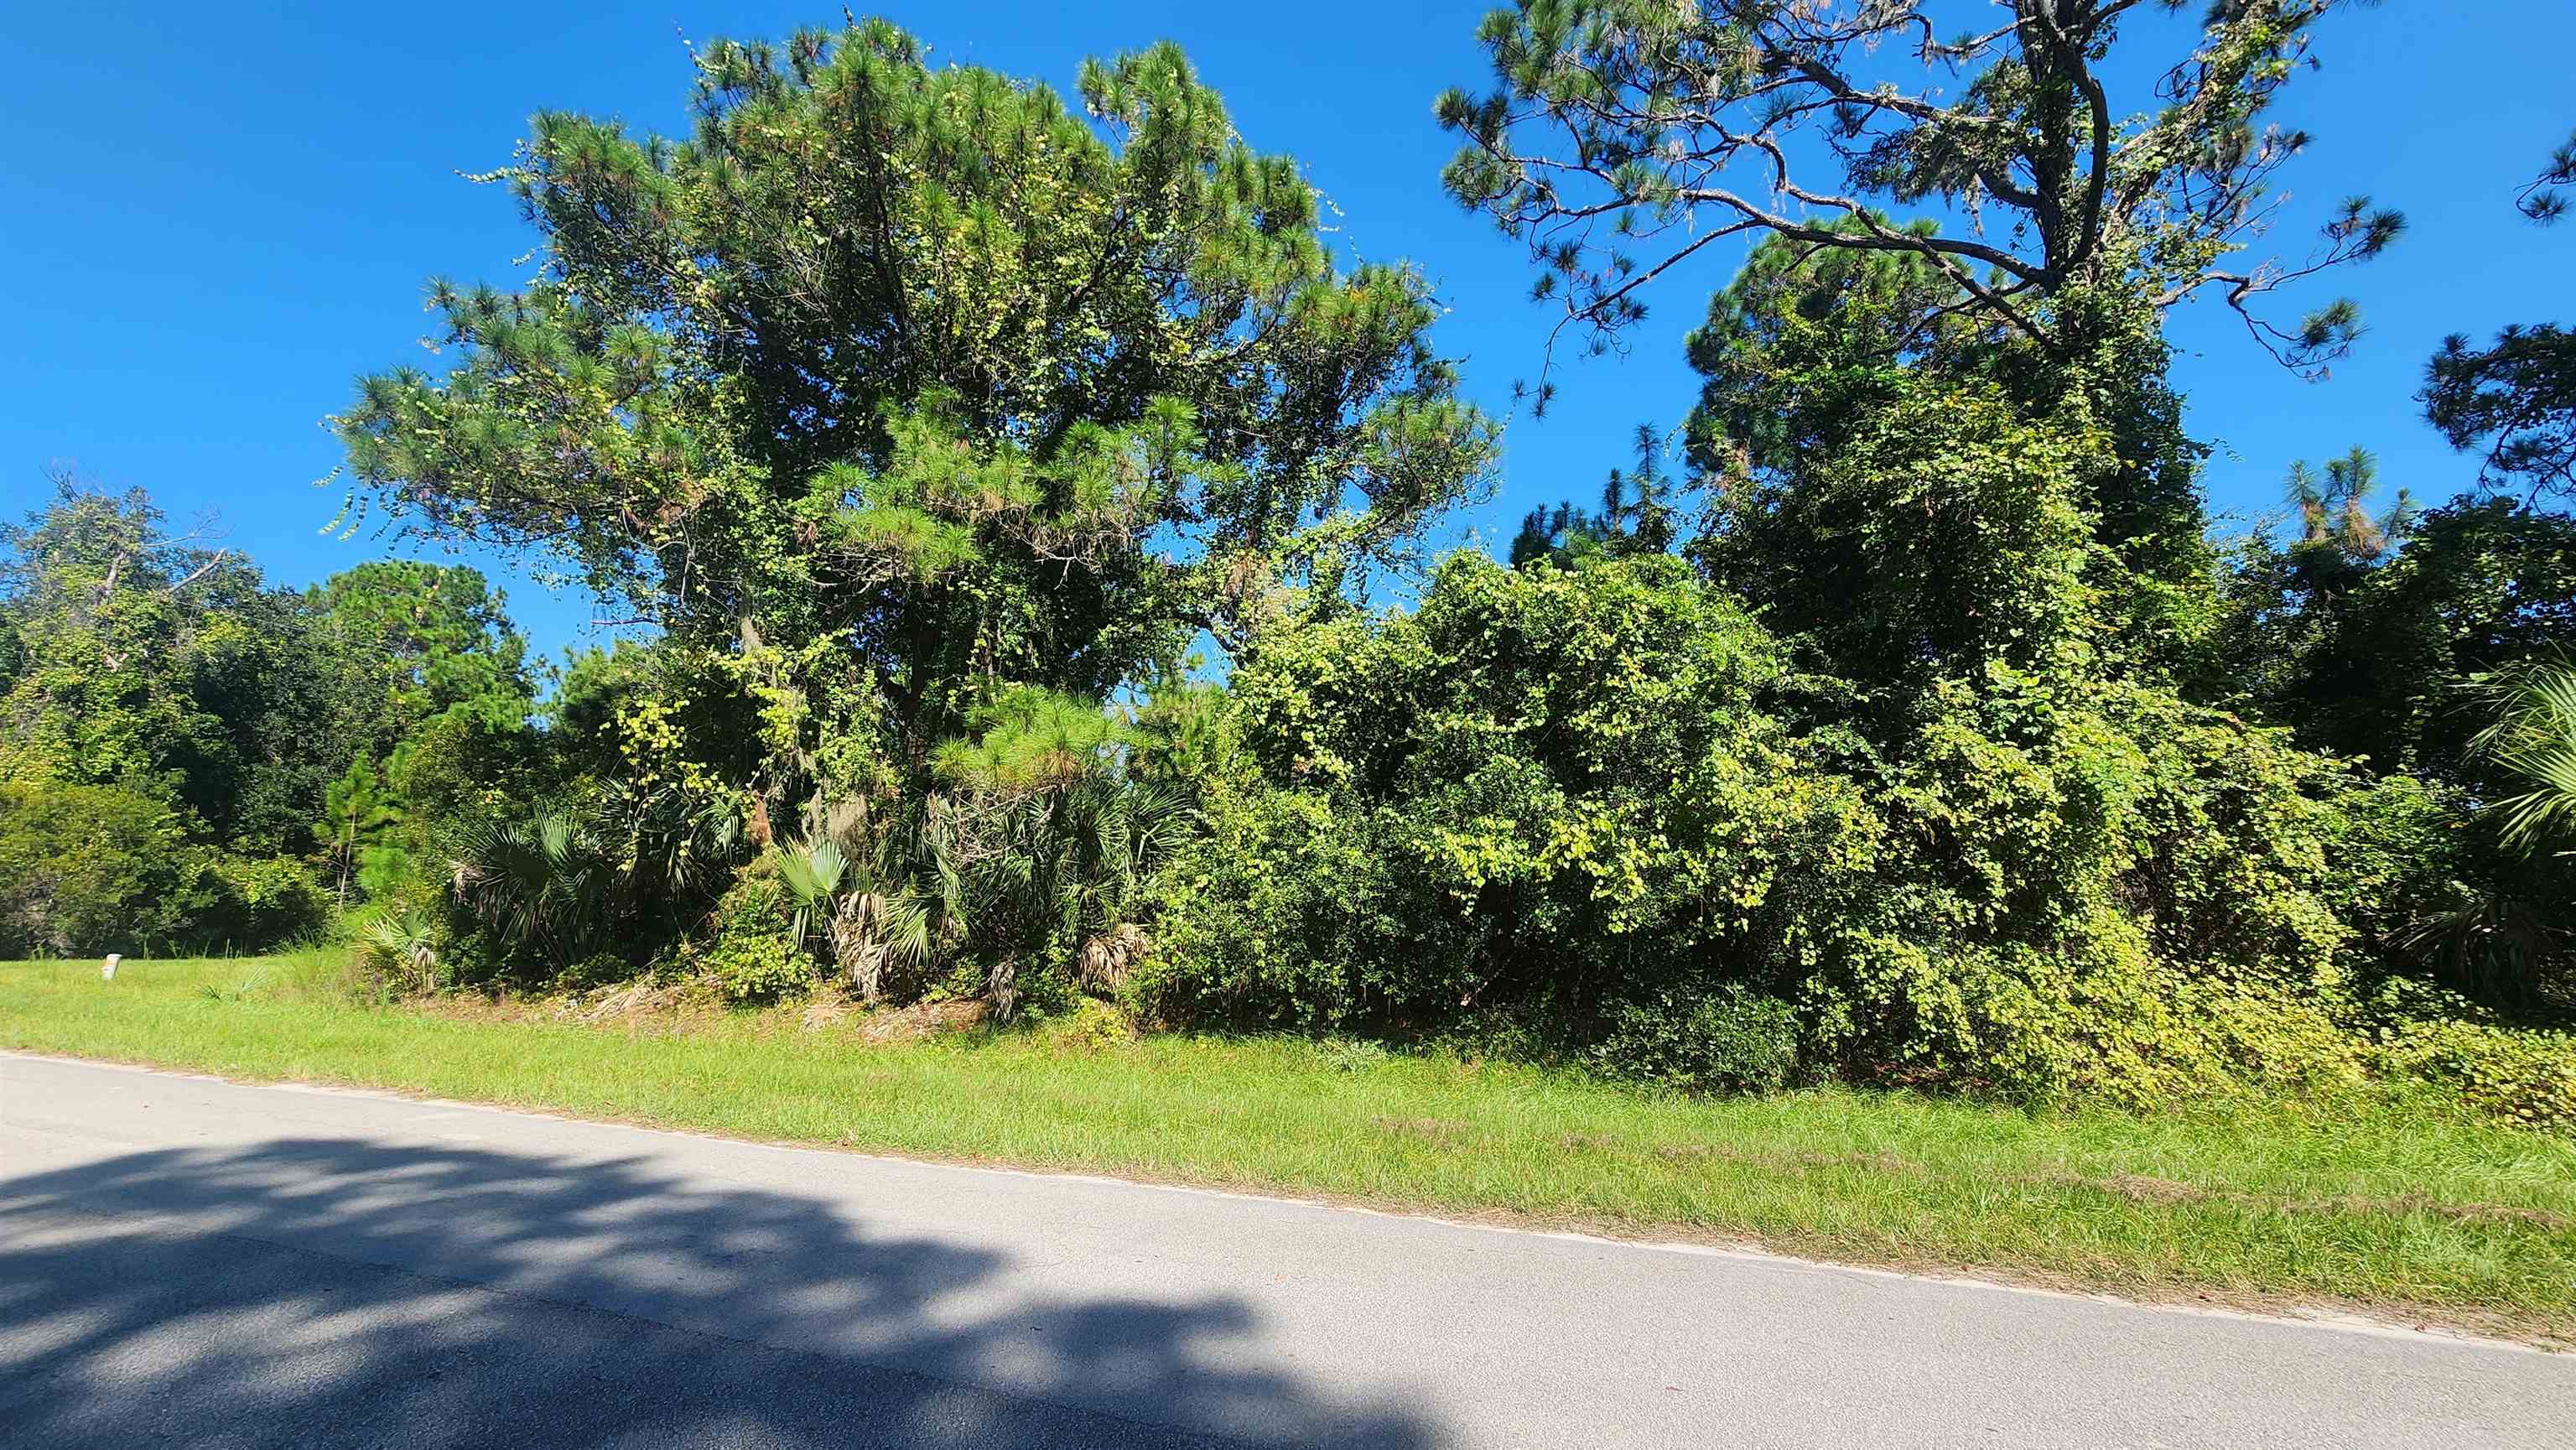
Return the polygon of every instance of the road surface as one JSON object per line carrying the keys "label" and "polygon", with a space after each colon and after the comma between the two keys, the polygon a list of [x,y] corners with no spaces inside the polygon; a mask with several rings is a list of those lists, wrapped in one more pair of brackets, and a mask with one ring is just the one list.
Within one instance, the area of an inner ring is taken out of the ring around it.
{"label": "road surface", "polygon": [[1233,1195],[779,1148],[362,1093],[269,1087],[0,1054],[0,1443],[16,1446],[1087,1446],[1276,1445],[1582,1447],[2211,1446],[2576,1446],[2576,1358],[2432,1336],[2173,1310],[1744,1255],[1515,1232]]}

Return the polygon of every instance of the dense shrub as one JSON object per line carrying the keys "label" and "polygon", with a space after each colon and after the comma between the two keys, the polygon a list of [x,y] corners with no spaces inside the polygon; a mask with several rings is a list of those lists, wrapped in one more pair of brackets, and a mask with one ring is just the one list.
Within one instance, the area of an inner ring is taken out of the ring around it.
{"label": "dense shrub", "polygon": [[[1276,628],[1258,641],[1234,679],[1249,757],[1289,800],[1263,800],[1258,787],[1211,807],[1219,895],[1249,891],[1304,904],[1284,919],[1310,924],[1274,970],[1339,960],[1349,968],[1337,987],[1306,989],[1376,1017],[1421,1020],[1480,1003],[1551,994],[1579,1006],[1620,983],[1626,955],[1695,962],[1711,976],[1793,972],[1777,918],[1790,871],[1851,859],[1866,821],[1847,783],[1811,767],[1815,744],[1799,738],[1758,698],[1782,682],[1784,663],[1766,634],[1669,557],[1517,573],[1474,555],[1442,565],[1419,611],[1373,623],[1346,615]],[[1251,931],[1277,933],[1277,905],[1245,911]],[[1175,910],[1182,938],[1228,910],[1213,902],[1213,917]],[[1238,966],[1226,972],[1234,990],[1258,993],[1263,985]]]}
{"label": "dense shrub", "polygon": [[2283,735],[2184,704],[2167,691],[2105,684],[2080,693],[1997,675],[1975,691],[1958,684],[1927,693],[1909,730],[1872,757],[1889,786],[1876,794],[1883,835],[1865,878],[1814,900],[1809,930],[1819,947],[1805,997],[1824,1047],[1853,1065],[1991,1086],[2025,1097],[2093,1094],[2140,1102],[2243,1085],[2348,1078],[2350,1054],[2336,1026],[2351,930],[2336,916],[2331,851],[2360,792],[2332,762],[2291,748]]}
{"label": "dense shrub", "polygon": [[2259,1083],[2302,1085],[2354,1080],[2358,1046],[2340,1023],[2360,934],[2346,918],[2337,858],[2378,796],[2335,762],[2157,687],[2099,681],[2079,687],[2005,665],[1880,698],[1791,670],[1786,650],[1677,560],[1652,556],[1513,570],[1470,556],[1444,563],[1417,610],[1373,621],[1345,613],[1285,622],[1256,641],[1233,681],[1251,777],[1210,792],[1210,834],[1171,877],[1154,977],[1166,1015],[1424,1028],[1505,1003],[1610,1020],[1614,1042],[1650,1042],[1640,1003],[1662,1003],[1686,1036],[1699,1004],[1748,988],[1797,1003],[1820,1063],[1865,1076],[1954,1083],[2040,1099],[2090,1095],[2141,1103]]}
{"label": "dense shrub", "polygon": [[764,860],[741,872],[714,909],[712,938],[704,946],[700,964],[705,978],[728,1001],[748,1003],[773,1001],[808,989],[816,977],[816,958],[791,933],[792,906],[773,864]]}
{"label": "dense shrub", "polygon": [[1248,792],[1221,791],[1209,799],[1206,834],[1188,848],[1163,877],[1156,949],[1129,981],[1127,993],[1148,1014],[1161,1019],[1325,1030],[1356,1019],[1372,998],[1385,1007],[1387,949],[1411,939],[1387,914],[1386,862],[1362,822],[1337,814],[1332,797],[1320,791],[1255,789]]}
{"label": "dense shrub", "polygon": [[121,786],[0,782],[0,957],[143,952],[173,944],[204,892],[205,861],[188,842],[184,818],[172,806]]}
{"label": "dense shrub", "polygon": [[320,936],[330,921],[333,902],[307,863],[289,858],[254,860],[227,858],[215,861],[206,878],[212,900],[188,928],[193,939],[210,947],[226,945],[237,949],[259,951]]}
{"label": "dense shrub", "polygon": [[1608,1028],[1594,1058],[1610,1073],[1687,1092],[1765,1092],[1787,1087],[1798,1070],[1799,1028],[1794,1007],[1783,999],[1729,981],[1704,992],[1666,988],[1621,1000],[1608,1013]]}

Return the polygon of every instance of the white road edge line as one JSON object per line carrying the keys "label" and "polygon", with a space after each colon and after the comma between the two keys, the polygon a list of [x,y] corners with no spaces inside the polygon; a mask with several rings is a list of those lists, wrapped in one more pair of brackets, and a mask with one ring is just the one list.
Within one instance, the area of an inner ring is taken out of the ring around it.
{"label": "white road edge line", "polygon": [[1729,1245],[1619,1238],[1573,1231],[1524,1227],[1277,1194],[1119,1178],[1103,1174],[966,1163],[852,1149],[785,1144],[686,1129],[657,1127],[382,1089],[228,1077],[218,1074],[2,1048],[0,1057],[251,1089],[364,1099],[714,1143],[787,1155],[880,1162],[941,1171],[1072,1182],[1150,1193],[1179,1194],[1304,1208],[1468,1231],[1564,1241],[1612,1248],[1733,1260],[1775,1268],[1908,1281],[2096,1304],[2142,1312],[2187,1315],[2559,1357],[2575,1353],[2439,1327],[2402,1325],[2347,1312],[2319,1309],[2305,1314],[2267,1313],[2229,1307],[2157,1302],[1952,1275],[1831,1262],[1777,1252],[1752,1243]]}

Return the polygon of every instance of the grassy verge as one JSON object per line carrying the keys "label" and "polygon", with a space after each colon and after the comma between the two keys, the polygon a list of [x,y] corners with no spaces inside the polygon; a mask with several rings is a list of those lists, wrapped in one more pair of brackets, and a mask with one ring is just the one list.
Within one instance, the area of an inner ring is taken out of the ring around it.
{"label": "grassy verge", "polygon": [[2156,1115],[2044,1113],[1902,1095],[1820,1090],[1742,1101],[1673,1101],[1507,1064],[1335,1051],[1299,1041],[1158,1037],[1130,1043],[982,1033],[871,1046],[847,1022],[808,1027],[792,1012],[586,1025],[487,1019],[421,1008],[349,1006],[318,984],[332,969],[320,958],[128,963],[106,984],[94,964],[0,963],[0,1046],[169,1065],[255,1078],[350,1083],[764,1139],[1205,1183],[1636,1234],[1755,1240],[1786,1251],[1867,1263],[1954,1268],[2149,1297],[2264,1304],[2325,1303],[2564,1344],[2576,1341],[2576,1146],[2461,1118],[2428,1099],[2348,1108],[2246,1103]]}

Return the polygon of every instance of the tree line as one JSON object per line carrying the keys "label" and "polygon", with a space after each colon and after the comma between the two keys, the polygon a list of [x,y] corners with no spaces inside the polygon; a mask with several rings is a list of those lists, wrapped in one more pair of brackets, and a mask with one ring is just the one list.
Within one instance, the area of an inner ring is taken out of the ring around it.
{"label": "tree line", "polygon": [[[1820,1076],[2149,1104],[2203,1091],[2428,1079],[2524,1122],[2576,1123],[2576,1049],[2555,1029],[2576,997],[2576,680],[2567,665],[2576,577],[2576,378],[2555,325],[2450,342],[2427,366],[2426,420],[2476,460],[2476,485],[2432,507],[2383,490],[2366,452],[2291,469],[2278,530],[2214,530],[2163,318],[2196,297],[2230,308],[2281,366],[2318,374],[2361,336],[2353,303],[2275,311],[2299,285],[2402,244],[2402,216],[2355,199],[2295,265],[2259,256],[2275,178],[2305,144],[2267,119],[2335,4],[2219,0],[2192,29],[2123,0],[2015,0],[1986,32],[1943,38],[1916,4],[1525,2],[1484,19],[1491,88],[1438,99],[1461,146],[1443,184],[1526,248],[1561,343],[1611,350],[1717,237],[1755,239],[1687,344],[1702,387],[1686,417],[1642,426],[1600,497],[1532,512],[1504,558],[1428,555],[1424,526],[1479,496],[1501,440],[1432,339],[1439,304],[1411,266],[1343,264],[1292,161],[1253,149],[1173,46],[1086,64],[1076,94],[952,65],[882,21],[697,50],[692,135],[665,139],[573,113],[541,113],[504,183],[541,239],[542,274],[519,291],[432,285],[446,370],[371,374],[335,421],[365,500],[405,529],[560,562],[651,638],[567,661],[544,700],[499,600],[471,570],[378,562],[296,595],[166,529],[144,499],[68,489],[7,540],[1,950],[269,941],[340,921],[379,970],[411,987],[590,989],[653,976],[747,1002],[828,989],[872,1003],[963,998],[1007,1019],[1108,999],[1150,1022],[1464,1038],[1691,1089],[1767,1088]],[[2499,222],[2545,225],[2570,174],[2562,151]],[[1554,346],[1525,401],[1545,412]]]}

